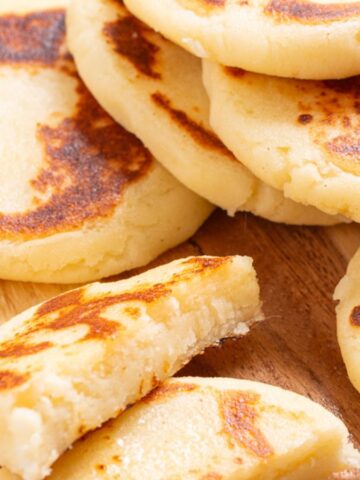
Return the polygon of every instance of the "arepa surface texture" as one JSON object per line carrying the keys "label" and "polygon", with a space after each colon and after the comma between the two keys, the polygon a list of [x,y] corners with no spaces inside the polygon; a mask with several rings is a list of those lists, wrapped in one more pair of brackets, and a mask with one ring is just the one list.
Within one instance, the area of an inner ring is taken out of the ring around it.
{"label": "arepa surface texture", "polygon": [[349,77],[360,73],[360,2],[356,0],[345,1],[337,0],[167,0],[124,0],[130,11],[153,28],[195,55],[227,65],[265,74],[290,78],[315,79],[329,79]]}
{"label": "arepa surface texture", "polygon": [[311,81],[284,79],[255,74],[242,70],[223,67],[211,62],[204,62],[204,81],[211,100],[211,112],[210,116],[212,127],[227,146],[254,174],[275,188],[281,189],[287,197],[299,202],[310,204],[329,214],[341,214],[355,221],[360,222],[360,170],[358,162],[359,150],[359,113],[360,77],[329,81]]}

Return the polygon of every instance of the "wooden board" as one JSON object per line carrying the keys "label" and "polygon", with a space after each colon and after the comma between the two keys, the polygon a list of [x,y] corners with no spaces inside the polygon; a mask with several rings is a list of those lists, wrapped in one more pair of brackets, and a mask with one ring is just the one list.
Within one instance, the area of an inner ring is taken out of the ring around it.
{"label": "wooden board", "polygon": [[[248,335],[236,341],[227,341],[219,348],[210,349],[203,355],[193,360],[181,373],[205,376],[226,376],[259,380],[280,386],[305,395],[322,404],[343,418],[352,434],[355,445],[360,449],[360,396],[349,382],[336,340],[334,303],[332,297],[335,286],[343,275],[349,260],[360,244],[360,225],[344,225],[328,228],[289,227],[268,222],[246,214],[239,214],[234,219],[217,210],[193,239],[159,258],[154,264],[163,263],[174,258],[195,254],[227,255],[232,254],[246,254],[254,258],[262,290],[266,322],[260,324]],[[27,284],[2,281],[0,285],[0,320],[5,321],[18,312],[69,288],[64,286]],[[357,474],[350,478],[360,478]]]}

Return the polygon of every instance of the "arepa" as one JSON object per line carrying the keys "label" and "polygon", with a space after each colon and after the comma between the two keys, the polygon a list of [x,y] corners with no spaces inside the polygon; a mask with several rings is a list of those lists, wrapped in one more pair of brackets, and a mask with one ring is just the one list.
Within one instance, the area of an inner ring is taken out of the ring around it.
{"label": "arepa", "polygon": [[343,359],[345,363],[350,380],[356,389],[360,392],[360,302],[360,249],[349,263],[346,274],[339,283],[334,294],[334,298],[339,301],[336,311],[337,313],[337,336]]}
{"label": "arepa", "polygon": [[76,440],[109,419],[115,417],[129,405],[144,396],[161,381],[172,375],[195,355],[224,338],[245,334],[254,322],[262,319],[259,289],[250,257],[192,257],[176,261],[127,280],[112,283],[94,284],[71,291],[30,309],[0,326],[0,465],[27,480],[39,480],[49,474],[52,463]]}
{"label": "arepa", "polygon": [[232,214],[239,210],[249,211],[274,221],[297,224],[331,224],[341,220],[323,214],[313,208],[302,206],[284,198],[280,192],[263,184],[238,162],[213,133],[209,126],[209,102],[201,80],[201,65],[199,60],[153,31],[130,14],[121,3],[110,0],[74,0],[69,7],[67,18],[69,48],[73,54],[80,74],[90,90],[110,115],[139,137],[155,156],[176,178],[193,191]]}
{"label": "arepa", "polygon": [[123,0],[131,12],[150,26],[195,55],[229,66],[238,67],[254,72],[283,77],[309,79],[327,79],[344,78],[360,73],[360,2],[355,0],[154,0]]}
{"label": "arepa", "polygon": [[65,46],[65,0],[22,1],[14,0],[0,2],[0,154],[1,158],[0,223],[0,277],[15,280],[66,283],[84,282],[113,274],[145,264],[162,252],[188,238],[200,225],[211,212],[210,205],[185,188],[160,166],[137,138],[118,125],[102,110],[76,74],[75,66]]}
{"label": "arepa", "polygon": [[[165,382],[134,406],[99,430],[89,435],[64,454],[55,465],[49,480],[78,480],[82,479],[113,480],[121,479],[132,480],[221,480],[328,480],[330,474],[352,467],[359,466],[360,456],[350,444],[348,431],[342,421],[321,406],[304,397],[276,387],[251,381],[223,378],[176,378]],[[16,480],[13,476],[0,471],[0,480]]]}
{"label": "arepa", "polygon": [[275,78],[220,66],[211,62],[204,62],[204,81],[211,100],[211,124],[224,143],[254,174],[273,187],[282,190],[287,198],[306,204],[310,204],[329,214],[340,214],[358,222],[360,221],[360,173],[359,160],[360,120],[359,113],[360,77],[334,81],[308,81]]}

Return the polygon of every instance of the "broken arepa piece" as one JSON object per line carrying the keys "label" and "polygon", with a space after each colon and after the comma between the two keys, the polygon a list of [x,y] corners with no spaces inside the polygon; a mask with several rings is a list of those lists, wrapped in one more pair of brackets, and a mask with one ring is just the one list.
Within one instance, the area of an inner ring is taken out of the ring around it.
{"label": "broken arepa piece", "polygon": [[346,274],[339,283],[335,291],[334,298],[340,301],[337,307],[337,332],[338,340],[342,355],[350,380],[356,389],[360,392],[360,248],[349,264]]}
{"label": "broken arepa piece", "polygon": [[295,224],[329,225],[344,220],[339,217],[327,215],[311,206],[305,206],[285,198],[282,192],[263,183],[238,161],[211,130],[209,123],[209,101],[202,82],[202,73],[200,60],[164,38],[129,13],[122,3],[111,0],[73,0],[67,12],[67,31],[69,47],[74,57],[79,73],[88,87],[106,111],[139,138],[165,168],[189,189],[232,214],[238,211],[247,211],[273,221]]}
{"label": "broken arepa piece", "polygon": [[[321,406],[302,396],[273,386],[245,380],[221,378],[177,378],[166,381],[141,401],[114,420],[83,439],[61,457],[55,465],[49,480],[81,480],[85,479],[110,480],[167,480],[171,479],[194,480],[327,480],[330,474],[359,465],[359,455],[348,442],[348,432],[343,422]],[[15,480],[12,476],[0,472],[0,480]]]}
{"label": "broken arepa piece", "polygon": [[130,279],[113,283],[95,284],[71,291],[30,309],[0,326],[0,465],[28,480],[39,480],[49,474],[52,463],[76,440],[109,419],[115,417],[129,405],[144,396],[159,382],[172,375],[194,356],[223,338],[237,336],[247,332],[251,324],[261,319],[259,289],[251,259],[247,257],[192,257],[175,261]]}
{"label": "broken arepa piece", "polygon": [[101,108],[77,75],[74,63],[65,45],[65,0],[14,0],[0,2],[0,144],[1,167],[0,212],[0,277],[5,279],[57,283],[78,283],[98,279],[146,264],[161,253],[190,237],[210,214],[213,207],[182,185],[162,167],[138,139],[119,125]]}

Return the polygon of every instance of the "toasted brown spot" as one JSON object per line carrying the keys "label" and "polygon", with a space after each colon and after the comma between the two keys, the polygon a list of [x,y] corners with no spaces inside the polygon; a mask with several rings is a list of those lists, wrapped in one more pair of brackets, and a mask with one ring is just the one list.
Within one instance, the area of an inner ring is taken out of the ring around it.
{"label": "toasted brown spot", "polygon": [[96,466],[95,468],[97,468],[95,469],[101,472],[104,472],[106,469],[105,465],[101,464],[97,465]]}
{"label": "toasted brown spot", "polygon": [[[185,266],[182,272],[173,275],[166,283],[151,285],[140,285],[133,290],[117,294],[106,293],[99,297],[86,298],[87,288],[82,288],[67,292],[51,299],[40,305],[35,313],[11,341],[0,342],[0,358],[15,358],[33,355],[56,346],[50,342],[36,343],[32,341],[38,332],[57,331],[81,325],[87,326],[87,333],[78,341],[97,340],[106,340],[118,334],[124,327],[119,321],[111,320],[103,316],[104,312],[109,308],[123,303],[136,301],[148,304],[152,303],[171,294],[173,286],[180,282],[187,281],[195,275],[221,266],[224,262],[228,261],[228,257],[214,258],[198,257],[182,262]],[[160,383],[154,374],[151,380],[152,389]],[[133,309],[137,311],[137,307],[127,306],[125,310]],[[164,370],[169,369],[169,365],[164,362]],[[140,384],[140,391],[144,389],[144,384]],[[174,390],[172,384],[168,389]],[[123,311],[119,307],[119,314]],[[188,390],[187,384],[184,388]]]}
{"label": "toasted brown spot", "polygon": [[181,110],[172,107],[171,102],[167,97],[159,92],[152,94],[151,97],[155,104],[167,113],[172,120],[180,127],[186,131],[195,141],[203,147],[209,149],[214,150],[232,159],[234,159],[233,155],[229,151],[213,132],[207,129],[188,117],[186,113]]}
{"label": "toasted brown spot", "polygon": [[148,36],[151,31],[148,27],[136,18],[130,15],[123,16],[125,17],[120,17],[117,21],[108,23],[103,27],[103,32],[109,42],[115,51],[130,62],[139,72],[153,79],[160,79],[161,75],[156,70],[156,57],[159,51],[159,47],[148,39]]}
{"label": "toasted brown spot", "polygon": [[245,76],[246,72],[245,70],[239,68],[233,67],[223,67],[224,72],[229,75],[236,78],[240,78]]}
{"label": "toasted brown spot", "polygon": [[310,114],[303,114],[299,115],[297,120],[298,122],[299,123],[305,125],[309,123],[313,120],[313,116]]}
{"label": "toasted brown spot", "polygon": [[360,327],[360,306],[355,306],[350,315],[350,322],[353,326]]}
{"label": "toasted brown spot", "polygon": [[360,15],[360,2],[356,2],[320,3],[307,0],[270,0],[265,9],[265,13],[274,16],[283,21],[288,21],[295,20],[304,23],[322,23],[347,19]]}
{"label": "toasted brown spot", "polygon": [[[306,122],[302,122],[303,127],[308,129],[314,143],[320,146],[329,161],[343,170],[360,176],[360,117],[359,113],[360,97],[360,77],[353,77],[344,80],[317,82],[308,81],[294,82],[297,92],[294,94],[304,99],[299,105],[299,109]],[[306,118],[311,111],[311,122]]]}
{"label": "toasted brown spot", "polygon": [[116,463],[122,463],[122,457],[121,459],[120,455],[115,455],[112,457],[112,461]]}
{"label": "toasted brown spot", "polygon": [[24,16],[6,15],[0,17],[0,63],[15,64],[28,64],[42,66],[46,66],[53,65],[61,56],[61,50],[65,33],[65,28],[64,11],[60,9],[33,13]]}
{"label": "toasted brown spot", "polygon": [[192,11],[201,16],[210,15],[215,13],[225,7],[227,0],[177,0],[183,7]]}
{"label": "toasted brown spot", "polygon": [[140,309],[136,307],[128,307],[125,309],[125,313],[129,316],[135,319],[137,319],[140,315]]}
{"label": "toasted brown spot", "polygon": [[0,371],[0,390],[5,390],[14,388],[19,386],[26,382],[28,375],[24,374],[17,374],[10,371]]}
{"label": "toasted brown spot", "polygon": [[179,393],[184,393],[191,392],[199,388],[196,384],[184,383],[166,383],[162,384],[150,392],[142,401],[148,403],[155,401],[164,400],[168,399],[171,396],[177,395]]}
{"label": "toasted brown spot", "polygon": [[183,262],[183,263],[192,267],[192,273],[199,273],[206,270],[212,269],[216,269],[231,261],[231,256],[215,257],[198,256],[189,259]]}
{"label": "toasted brown spot", "polygon": [[44,342],[34,345],[29,345],[19,342],[17,344],[15,339],[13,342],[6,342],[1,345],[0,352],[0,358],[9,358],[13,357],[14,358],[33,355],[49,348],[53,345],[49,342]]}
{"label": "toasted brown spot", "polygon": [[222,393],[219,398],[219,405],[223,420],[225,431],[229,436],[232,445],[234,441],[239,445],[251,452],[255,455],[262,458],[268,458],[274,453],[266,438],[256,424],[258,415],[255,407],[259,401],[259,397],[257,394],[250,392],[227,391]]}
{"label": "toasted brown spot", "polygon": [[[32,208],[25,212],[8,214],[0,214],[0,231],[4,239],[21,236],[40,237],[66,230],[70,230],[81,227],[87,222],[111,215],[119,204],[126,186],[144,176],[152,162],[152,156],[139,140],[116,123],[111,118],[98,104],[78,77],[73,73],[74,63],[67,58],[67,73],[75,78],[78,83],[77,91],[78,101],[73,116],[63,119],[57,126],[39,125],[37,132],[39,142],[43,144],[43,167],[31,182],[32,189],[47,200],[37,200]],[[43,29],[43,23],[32,25],[33,30],[38,27],[37,36],[45,46],[54,44],[54,31],[57,32],[55,45],[64,41],[64,31],[55,27]],[[64,14],[59,12],[49,17],[56,25],[64,21]],[[64,65],[57,67],[64,73]]]}
{"label": "toasted brown spot", "polygon": [[206,476],[201,477],[201,480],[220,480],[225,477],[219,474],[214,472],[215,473],[211,473],[204,475]]}

